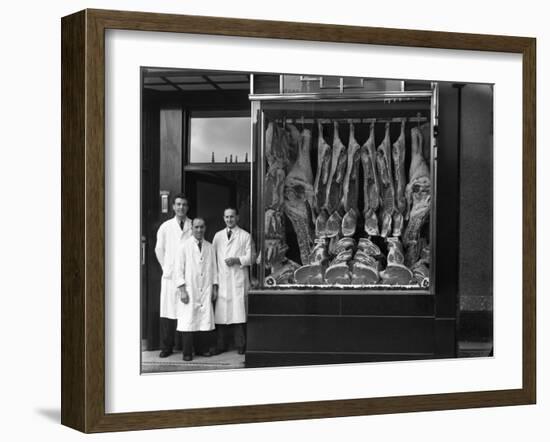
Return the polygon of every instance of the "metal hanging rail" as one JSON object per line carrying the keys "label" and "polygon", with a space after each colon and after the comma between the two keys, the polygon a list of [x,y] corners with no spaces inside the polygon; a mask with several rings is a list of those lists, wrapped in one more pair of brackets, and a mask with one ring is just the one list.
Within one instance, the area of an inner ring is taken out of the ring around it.
{"label": "metal hanging rail", "polygon": [[332,124],[333,122],[353,124],[372,123],[392,123],[411,122],[420,123],[429,121],[429,117],[419,116],[414,117],[402,117],[380,118],[336,118],[332,119],[328,118],[322,118],[318,119],[310,118],[283,118],[277,119],[274,121],[284,124],[315,124],[319,123],[324,124]]}
{"label": "metal hanging rail", "polygon": [[391,91],[379,92],[381,91],[347,93],[343,94],[322,92],[323,93],[295,93],[273,94],[249,94],[249,100],[256,101],[292,101],[296,102],[303,101],[317,101],[330,100],[331,102],[346,101],[382,101],[386,103],[405,101],[411,101],[421,99],[431,99],[432,93],[431,89],[421,91]]}

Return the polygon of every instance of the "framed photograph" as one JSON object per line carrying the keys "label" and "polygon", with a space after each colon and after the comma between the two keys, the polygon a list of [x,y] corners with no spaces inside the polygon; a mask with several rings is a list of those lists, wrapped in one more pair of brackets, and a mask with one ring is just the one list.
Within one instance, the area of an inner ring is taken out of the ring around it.
{"label": "framed photograph", "polygon": [[87,10],[62,18],[62,423],[85,433],[528,404],[536,401],[535,300],[535,164],[535,39],[530,38],[97,10]]}

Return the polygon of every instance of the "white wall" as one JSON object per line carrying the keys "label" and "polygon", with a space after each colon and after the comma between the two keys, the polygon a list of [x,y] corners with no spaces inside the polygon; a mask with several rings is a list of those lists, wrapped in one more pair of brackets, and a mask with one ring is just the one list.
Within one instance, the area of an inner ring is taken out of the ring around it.
{"label": "white wall", "polygon": [[[5,3],[2,10],[0,124],[2,158],[0,162],[1,221],[2,245],[0,256],[2,307],[0,318],[2,349],[0,387],[2,424],[0,434],[19,439],[35,438],[61,441],[83,439],[83,435],[59,425],[60,389],[60,59],[60,17],[87,7],[328,23],[532,36],[538,38],[538,113],[539,227],[549,223],[548,202],[543,200],[549,177],[543,174],[543,166],[550,167],[548,151],[541,147],[550,145],[549,130],[543,125],[550,117],[548,84],[542,81],[550,75],[550,33],[543,1],[496,2],[492,5],[466,0],[449,5],[439,1],[354,2],[350,0],[326,3],[285,0],[268,2],[250,1],[126,1],[106,0],[33,2],[20,0]],[[445,441],[480,440],[518,440],[530,434],[529,440],[545,440],[549,431],[545,417],[550,411],[547,374],[549,370],[548,322],[544,313],[549,305],[545,295],[549,288],[548,265],[548,233],[539,228],[538,262],[541,270],[538,291],[539,405],[530,406],[274,423],[103,435],[95,436],[98,440],[145,440],[154,437],[204,437],[210,439],[271,441],[283,438],[329,440],[346,436],[370,440]]]}

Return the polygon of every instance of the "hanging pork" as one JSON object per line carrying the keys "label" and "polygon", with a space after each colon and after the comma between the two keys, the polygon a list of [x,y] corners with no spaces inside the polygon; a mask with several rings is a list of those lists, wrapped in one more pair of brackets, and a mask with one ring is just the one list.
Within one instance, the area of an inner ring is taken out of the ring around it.
{"label": "hanging pork", "polygon": [[283,130],[278,127],[274,122],[269,122],[266,132],[266,146],[265,150],[267,165],[267,172],[264,179],[264,203],[266,208],[280,209],[284,201],[284,189],[285,173],[284,168],[288,165],[287,147],[286,138]]}
{"label": "hanging pork", "polygon": [[266,278],[265,284],[271,284],[285,279],[290,271],[285,271],[286,255],[288,248],[286,244],[284,218],[283,214],[284,206],[285,170],[290,162],[288,156],[290,143],[289,134],[273,122],[270,122],[266,130],[266,146],[265,150],[267,166],[267,170],[264,180],[264,191],[265,213],[264,225],[265,231],[264,247],[262,255],[265,268],[270,271],[270,279]]}
{"label": "hanging pork", "polygon": [[359,181],[358,172],[361,149],[361,147],[355,138],[355,126],[350,122],[350,132],[347,151],[347,159],[346,172],[344,177],[341,204],[345,213],[342,222],[342,234],[345,236],[353,236],[356,230],[358,218],[358,203]]}
{"label": "hanging pork", "polygon": [[344,178],[347,164],[347,147],[341,140],[339,134],[339,126],[337,121],[334,121],[334,129],[331,164],[330,171],[328,177],[325,200],[324,207],[330,215],[337,211],[341,208],[341,202]]}
{"label": "hanging pork", "polygon": [[390,139],[390,124],[386,122],[384,139],[377,149],[377,167],[379,174],[381,189],[381,229],[380,236],[387,237],[391,232],[393,216],[396,210],[395,203],[395,193],[392,170],[391,142]]}
{"label": "hanging pork", "polygon": [[405,188],[406,184],[405,163],[405,119],[403,119],[401,123],[401,130],[398,139],[394,142],[392,150],[392,156],[394,168],[395,198],[396,210],[393,216],[393,224],[392,235],[395,237],[401,236],[403,228],[404,216],[406,211]]}
{"label": "hanging pork", "polygon": [[[311,138],[311,133],[308,129],[304,129],[297,139],[298,145],[296,159],[289,171],[285,179],[284,192],[284,211],[291,222],[296,234],[302,264],[307,264],[311,250],[313,241],[313,237],[311,213],[311,206],[313,198],[313,177],[310,160]],[[292,125],[288,125],[290,133],[299,131]]]}
{"label": "hanging pork", "polygon": [[429,217],[431,204],[431,187],[430,172],[422,153],[423,138],[419,128],[415,127],[411,131],[411,161],[409,173],[409,182],[406,186],[405,193],[407,204],[407,216],[408,222],[403,235],[403,243],[407,251],[407,259],[408,263],[413,263],[418,260],[422,246],[420,240],[419,242],[421,230]]}
{"label": "hanging pork", "polygon": [[318,124],[317,162],[317,170],[314,183],[314,211],[317,216],[320,214],[325,203],[326,191],[331,164],[331,154],[332,148],[325,140],[323,134],[323,127],[321,122],[319,119]]}
{"label": "hanging pork", "polygon": [[360,155],[363,172],[364,214],[364,229],[367,234],[371,236],[379,234],[378,218],[376,213],[380,204],[380,190],[378,173],[376,165],[376,158],[374,122],[370,124],[370,133],[368,138],[361,148]]}

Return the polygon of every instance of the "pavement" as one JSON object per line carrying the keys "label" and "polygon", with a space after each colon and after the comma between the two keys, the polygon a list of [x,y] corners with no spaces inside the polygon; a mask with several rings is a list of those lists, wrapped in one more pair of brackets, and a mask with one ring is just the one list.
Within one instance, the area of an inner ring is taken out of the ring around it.
{"label": "pavement", "polygon": [[142,351],[142,373],[153,373],[170,372],[189,371],[218,370],[237,369],[245,367],[245,355],[239,355],[236,350],[224,352],[218,355],[208,357],[200,356],[194,356],[193,360],[188,362],[183,360],[181,351],[177,351],[167,358],[159,358],[160,351]]}

